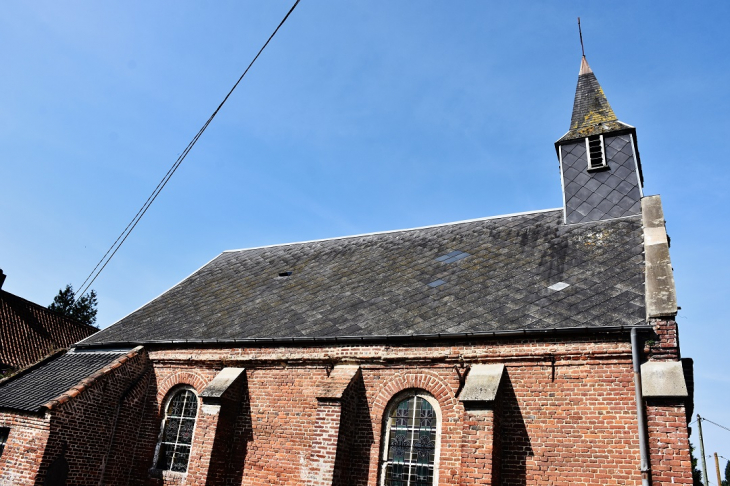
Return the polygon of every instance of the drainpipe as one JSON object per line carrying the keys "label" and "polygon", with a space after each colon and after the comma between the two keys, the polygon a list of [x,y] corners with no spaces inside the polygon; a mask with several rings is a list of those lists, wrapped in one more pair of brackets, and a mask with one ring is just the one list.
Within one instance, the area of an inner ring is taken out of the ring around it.
{"label": "drainpipe", "polygon": [[650,486],[649,475],[650,471],[649,460],[649,456],[647,448],[647,430],[644,409],[644,404],[642,392],[641,378],[640,359],[637,328],[631,328],[632,359],[633,363],[637,413],[639,442],[640,447],[641,465],[642,486]]}

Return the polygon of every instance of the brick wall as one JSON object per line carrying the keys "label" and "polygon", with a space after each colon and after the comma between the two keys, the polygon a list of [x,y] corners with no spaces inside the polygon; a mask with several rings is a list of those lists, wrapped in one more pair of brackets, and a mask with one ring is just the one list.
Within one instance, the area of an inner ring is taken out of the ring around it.
{"label": "brick wall", "polygon": [[4,452],[0,458],[0,486],[29,486],[35,484],[36,475],[43,456],[49,433],[49,417],[34,414],[18,412],[16,413],[0,412],[0,427],[7,427],[11,429]]}
{"label": "brick wall", "polygon": [[675,400],[667,399],[652,399],[647,401],[647,427],[649,431],[649,445],[651,458],[652,478],[653,485],[692,484],[691,463],[689,452],[689,443],[686,424],[686,418],[682,404]]}
{"label": "brick wall", "polygon": [[[88,455],[88,460],[68,462],[76,484],[99,484],[99,465],[106,456],[104,485],[305,485],[322,466],[313,445],[326,445],[318,434],[325,425],[336,438],[336,458],[330,474],[335,485],[378,485],[385,410],[399,392],[410,389],[423,390],[439,403],[440,420],[439,485],[475,484],[538,485],[640,484],[639,451],[629,336],[606,335],[583,338],[518,339],[411,346],[340,346],[324,347],[149,350],[152,370],[130,373],[119,387],[111,381],[97,395],[68,406],[49,423],[53,439],[45,449],[44,465],[58,454],[60,440],[67,440],[73,455]],[[162,418],[161,407],[170,392],[184,384],[200,393],[223,367],[245,367],[245,383],[227,407],[199,419],[194,435],[192,457],[187,474],[156,471],[153,460]],[[647,411],[655,485],[690,480],[684,403],[652,403]],[[476,414],[466,409],[456,396],[460,386],[459,364],[504,362],[506,369],[494,409]],[[320,383],[327,379],[333,363],[357,363],[361,369],[341,398],[335,415],[317,400]],[[79,440],[61,430],[91,432],[98,430],[116,430],[114,439]],[[118,416],[120,425],[112,426],[113,407],[96,409],[101,418],[92,418],[91,404],[118,401],[127,392]],[[90,443],[102,444],[106,440],[114,454],[105,455],[104,446],[94,450]],[[41,420],[38,434],[46,433]]]}
{"label": "brick wall", "polygon": [[649,340],[647,354],[652,360],[676,360],[680,358],[679,341],[679,336],[678,327],[676,321],[669,319],[656,319],[651,322],[657,338]]}
{"label": "brick wall", "polygon": [[[226,454],[231,458],[223,483],[241,485],[276,484],[305,484],[318,466],[313,460],[312,447],[318,425],[316,384],[325,379],[333,361],[356,359],[361,364],[361,382],[341,407],[339,438],[351,441],[350,451],[340,451],[333,477],[336,484],[371,485],[378,484],[384,410],[394,395],[411,387],[427,391],[437,399],[442,417],[439,484],[470,484],[499,479],[504,484],[557,484],[568,481],[572,484],[640,484],[639,453],[629,339],[616,340],[608,337],[582,340],[506,340],[488,345],[468,344],[419,347],[391,346],[290,348],[286,352],[275,348],[208,350],[181,349],[151,351],[150,356],[155,365],[156,408],[161,404],[172,383],[187,383],[200,391],[224,365],[246,367],[247,384]],[[453,365],[462,362],[505,362],[507,375],[500,389],[501,422],[496,423],[491,415],[470,416],[456,397],[460,379]],[[481,431],[485,445],[493,434],[493,447],[501,453],[496,466],[481,460],[488,449],[476,447],[473,458],[462,456],[471,448],[475,429]],[[195,484],[194,475],[151,474],[147,470],[137,484]],[[157,422],[150,424],[147,451],[139,460],[150,468],[160,424],[157,408]],[[684,414],[683,404],[674,404],[670,412]]]}
{"label": "brick wall", "polygon": [[[102,479],[107,475],[109,464],[113,462],[120,463],[128,457],[133,437],[139,423],[130,417],[129,405],[134,403],[134,386],[149,364],[146,353],[142,350],[103,369],[83,387],[49,403],[49,438],[40,462],[36,484],[42,484],[48,472],[57,471],[61,464],[65,463],[68,471],[67,484],[103,484]],[[131,399],[125,403],[124,398]]]}
{"label": "brick wall", "polygon": [[[657,485],[692,484],[692,479],[687,422],[692,418],[694,382],[691,372],[691,364],[687,363],[684,367],[690,367],[685,373],[689,395],[687,400],[672,398],[651,398],[646,400],[646,414],[650,455],[652,484]],[[657,336],[647,346],[646,358],[654,361],[680,360],[680,356],[678,324],[672,319],[656,319],[651,322]]]}

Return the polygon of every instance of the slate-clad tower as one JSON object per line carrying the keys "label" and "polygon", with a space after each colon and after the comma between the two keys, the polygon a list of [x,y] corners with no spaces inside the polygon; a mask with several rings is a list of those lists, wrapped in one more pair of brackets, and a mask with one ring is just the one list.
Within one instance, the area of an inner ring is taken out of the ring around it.
{"label": "slate-clad tower", "polygon": [[618,120],[585,57],[582,57],[580,70],[569,131],[555,143],[560,163],[564,203],[564,220],[567,225],[635,215],[641,212],[642,183],[641,166],[637,148],[635,128]]}

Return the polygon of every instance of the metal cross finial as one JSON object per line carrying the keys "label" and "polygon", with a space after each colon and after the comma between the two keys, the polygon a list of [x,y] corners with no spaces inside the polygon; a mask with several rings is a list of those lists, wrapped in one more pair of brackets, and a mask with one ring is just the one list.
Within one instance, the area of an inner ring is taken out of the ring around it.
{"label": "metal cross finial", "polygon": [[583,43],[581,27],[580,22],[580,17],[578,17],[578,23],[580,40],[582,53],[582,56],[585,57],[584,47]]}

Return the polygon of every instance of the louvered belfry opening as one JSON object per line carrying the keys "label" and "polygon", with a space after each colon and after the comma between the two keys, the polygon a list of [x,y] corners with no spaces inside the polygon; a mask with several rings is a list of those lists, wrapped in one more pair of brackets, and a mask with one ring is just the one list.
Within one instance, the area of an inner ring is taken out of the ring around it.
{"label": "louvered belfry opening", "polygon": [[588,169],[591,170],[599,169],[607,167],[604,148],[603,135],[594,135],[586,138],[587,151],[588,157]]}

